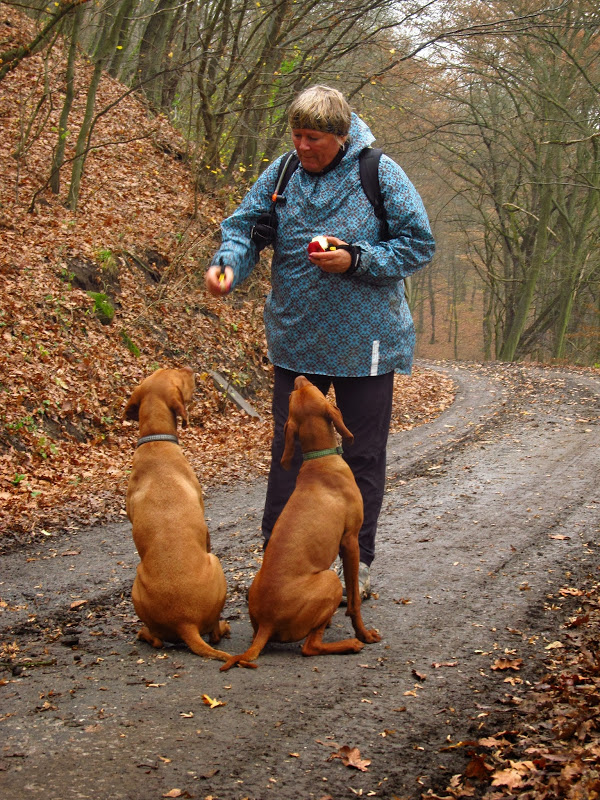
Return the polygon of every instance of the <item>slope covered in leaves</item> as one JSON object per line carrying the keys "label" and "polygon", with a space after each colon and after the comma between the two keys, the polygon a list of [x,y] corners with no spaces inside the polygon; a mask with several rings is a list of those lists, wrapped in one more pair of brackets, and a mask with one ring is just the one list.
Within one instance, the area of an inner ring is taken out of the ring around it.
{"label": "slope covered in leaves", "polygon": [[[64,52],[58,42],[48,55],[30,57],[0,83],[0,161],[5,167],[0,175],[0,336],[0,483],[2,547],[62,526],[79,526],[122,516],[128,472],[138,427],[121,419],[124,405],[135,385],[157,367],[190,365],[197,373],[197,393],[182,444],[204,487],[264,473],[268,465],[270,432],[269,387],[271,372],[266,356],[261,309],[267,289],[265,262],[252,281],[225,301],[215,300],[204,292],[202,277],[219,240],[219,222],[225,211],[222,198],[195,193],[186,157],[187,145],[163,118],[151,115],[141,100],[125,91],[123,86],[106,76],[101,83],[95,112],[111,109],[97,119],[76,214],[65,208],[71,162],[63,166],[61,194],[55,197],[47,185],[63,94]],[[428,420],[453,400],[452,382],[434,373],[416,372],[412,378],[398,378],[395,426],[400,430]],[[224,373],[261,414],[258,422],[222,399],[207,374],[212,368]],[[29,41],[34,31],[32,22],[11,10],[0,20],[0,38],[7,47]],[[91,67],[80,61],[66,157],[71,157],[85,102]]]}

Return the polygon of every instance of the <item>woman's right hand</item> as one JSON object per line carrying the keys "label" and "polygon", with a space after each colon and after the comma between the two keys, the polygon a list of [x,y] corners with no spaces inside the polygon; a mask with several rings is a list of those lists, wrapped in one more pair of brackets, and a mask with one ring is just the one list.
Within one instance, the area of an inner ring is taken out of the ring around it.
{"label": "woman's right hand", "polygon": [[232,268],[228,266],[223,267],[216,265],[211,265],[205,273],[205,285],[208,292],[215,297],[220,297],[227,294],[231,291],[234,275]]}

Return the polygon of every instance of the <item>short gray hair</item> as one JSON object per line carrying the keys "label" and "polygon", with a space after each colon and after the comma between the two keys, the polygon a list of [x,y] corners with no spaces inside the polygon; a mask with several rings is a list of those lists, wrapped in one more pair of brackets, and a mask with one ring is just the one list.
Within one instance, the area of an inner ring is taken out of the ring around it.
{"label": "short gray hair", "polygon": [[341,92],[325,85],[315,85],[304,90],[293,100],[288,110],[288,120],[290,128],[316,130],[330,133],[340,136],[347,136],[349,131],[351,119],[351,109]]}

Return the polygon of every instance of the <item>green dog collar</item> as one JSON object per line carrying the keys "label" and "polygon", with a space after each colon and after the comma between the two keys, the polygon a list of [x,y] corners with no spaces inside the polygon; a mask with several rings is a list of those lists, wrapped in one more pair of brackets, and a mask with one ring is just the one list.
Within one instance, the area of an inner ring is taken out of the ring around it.
{"label": "green dog collar", "polygon": [[340,445],[339,447],[327,449],[315,451],[311,451],[303,454],[303,461],[310,460],[330,455],[342,455],[343,449]]}

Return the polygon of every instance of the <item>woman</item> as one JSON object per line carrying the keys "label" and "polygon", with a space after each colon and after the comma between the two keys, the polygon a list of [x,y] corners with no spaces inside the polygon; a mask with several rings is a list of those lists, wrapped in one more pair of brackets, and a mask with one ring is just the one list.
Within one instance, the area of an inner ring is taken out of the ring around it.
{"label": "woman", "polygon": [[[293,468],[287,473],[280,465],[289,398],[296,375],[303,374],[325,394],[332,385],[345,422],[354,435],[354,444],[344,449],[344,457],[353,472],[364,500],[364,522],[359,535],[360,558],[359,579],[362,597],[370,596],[370,567],[375,555],[375,534],[385,486],[386,448],[392,408],[394,372],[410,373],[415,341],[414,326],[404,293],[403,280],[429,262],[434,254],[434,242],[422,201],[402,169],[384,154],[379,162],[379,179],[390,234],[382,241],[380,222],[362,188],[359,171],[359,153],[375,140],[366,124],[352,112],[340,91],[324,86],[313,86],[300,93],[289,107],[288,119],[300,165],[292,175],[284,192],[285,202],[277,205],[277,223],[271,270],[271,290],[266,301],[264,315],[269,357],[274,366],[272,458],[262,527],[266,546],[276,519],[291,494],[302,459],[298,448]],[[249,236],[260,215],[268,213],[281,159],[277,160],[261,175],[232,216],[222,222],[222,244],[205,276],[206,288],[214,297],[229,292],[248,277],[259,258],[259,250]],[[307,253],[308,242],[322,234],[336,250]]]}

